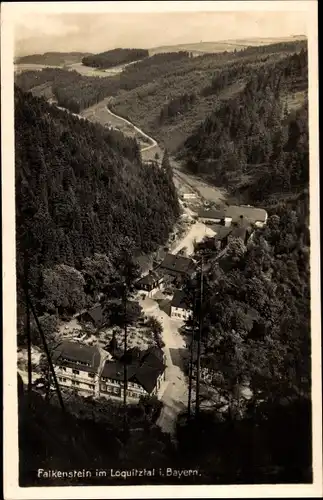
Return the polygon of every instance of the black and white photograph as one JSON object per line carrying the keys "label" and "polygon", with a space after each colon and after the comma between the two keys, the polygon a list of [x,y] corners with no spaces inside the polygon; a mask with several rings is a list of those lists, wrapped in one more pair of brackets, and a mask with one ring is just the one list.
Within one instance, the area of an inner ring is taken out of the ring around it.
{"label": "black and white photograph", "polygon": [[[7,160],[3,162],[4,362],[6,498],[130,498],[147,486],[144,496],[215,496],[252,497],[255,486],[263,497],[322,494],[319,207],[317,1],[297,2],[55,2],[33,3],[3,2],[2,79],[2,139]],[[233,494],[216,488],[234,486]]]}

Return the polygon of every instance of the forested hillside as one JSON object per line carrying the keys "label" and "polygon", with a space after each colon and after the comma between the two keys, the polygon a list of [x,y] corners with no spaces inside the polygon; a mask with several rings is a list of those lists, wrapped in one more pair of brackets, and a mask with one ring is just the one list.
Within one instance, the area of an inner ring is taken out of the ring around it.
{"label": "forested hillside", "polygon": [[148,50],[144,49],[123,49],[119,48],[97,54],[92,54],[83,58],[81,63],[86,66],[94,67],[103,69],[108,68],[119,65],[132,62],[149,56]]}
{"label": "forested hillside", "polygon": [[[201,391],[202,406],[204,393],[213,402],[202,412],[199,423],[179,421],[178,434],[182,454],[186,457],[186,466],[197,464],[211,474],[217,474],[235,482],[311,482],[311,360],[309,231],[308,226],[308,196],[299,200],[292,210],[282,205],[268,220],[266,227],[255,231],[247,246],[237,239],[230,242],[224,255],[220,258],[212,239],[207,239],[196,246],[196,258],[204,257],[201,345],[201,368],[209,370],[208,382]],[[187,284],[187,292],[192,304],[195,292],[198,310],[200,310],[200,272],[196,279]],[[250,395],[244,395],[247,386]],[[188,321],[188,329],[193,327]]]}
{"label": "forested hillside", "polygon": [[[295,54],[256,74],[248,82],[242,92],[223,103],[204,120],[195,131],[185,142],[179,156],[186,161],[187,168],[193,173],[206,175],[216,183],[241,192],[243,187],[248,188],[248,198],[253,202],[266,200],[270,195],[288,193],[307,186],[309,171],[308,122],[307,100],[298,110],[291,112],[286,101],[282,97],[287,93],[307,89],[307,52],[302,50],[299,54]],[[219,87],[224,85],[223,74],[213,80],[207,92],[217,93]],[[225,80],[236,76],[225,73]]]}
{"label": "forested hillside", "polygon": [[[115,478],[109,474],[101,478],[95,476],[95,470],[147,468],[169,467],[176,464],[174,460],[174,447],[168,435],[163,433],[154,423],[149,406],[144,398],[137,404],[128,406],[127,411],[129,426],[126,435],[123,428],[123,409],[121,404],[104,398],[93,400],[70,394],[65,399],[66,413],[62,411],[55,400],[48,402],[35,392],[24,392],[21,380],[19,376],[19,448],[20,452],[19,469],[19,478],[20,486],[56,486],[93,485],[95,480],[95,485],[124,485],[124,477]],[[37,471],[42,468],[46,470],[89,470],[93,475],[89,478],[43,478],[38,476]],[[151,478],[146,476],[127,478],[127,484],[147,484],[147,478],[152,484],[169,483],[171,478],[165,477],[156,476]],[[170,482],[178,482],[177,477]]]}
{"label": "forested hillside", "polygon": [[47,52],[42,54],[37,54],[22,56],[16,59],[16,64],[36,64],[58,66],[62,66],[68,63],[76,63],[81,61],[83,57],[90,56],[90,53],[76,52]]}
{"label": "forested hillside", "polygon": [[80,272],[85,258],[98,254],[106,254],[107,279],[115,270],[115,261],[124,245],[135,254],[148,253],[167,240],[169,232],[178,214],[179,209],[175,188],[170,177],[157,167],[142,165],[138,144],[133,139],[125,138],[122,134],[79,119],[46,103],[43,99],[35,98],[16,89],[15,95],[16,169],[17,273],[20,278],[23,267],[23,257],[26,250],[30,267],[30,286],[39,306],[44,290],[44,278],[58,263],[68,266],[55,271],[60,273],[59,282],[73,284],[78,291],[70,305],[65,303],[65,310],[76,309],[84,304],[84,279]]}
{"label": "forested hillside", "polygon": [[[195,130],[205,117],[220,107],[222,103],[240,94],[249,80],[263,73],[282,72],[291,65],[291,73],[284,76],[285,84],[282,88],[282,96],[287,99],[289,106],[295,108],[302,104],[307,91],[307,76],[305,67],[298,71],[297,62],[293,61],[294,54],[299,54],[301,50],[306,51],[306,41],[288,42],[259,47],[249,47],[243,50],[232,52],[225,52],[184,59],[178,63],[177,68],[169,68],[168,72],[154,75],[154,81],[143,83],[139,86],[117,95],[114,100],[113,105],[115,112],[131,119],[172,151],[175,152]],[[193,96],[193,102],[183,106],[184,96]],[[172,110],[167,116],[167,108]]]}
{"label": "forested hillside", "polygon": [[[76,71],[69,71],[57,68],[45,68],[41,71],[27,71],[17,75],[15,80],[17,85],[24,91],[28,91],[32,89],[40,89],[40,93],[47,94],[49,87],[53,96],[57,101],[59,106],[65,107],[71,111],[77,113],[84,109],[93,105],[108,96],[114,96],[120,91],[127,91],[148,83],[161,76],[178,71],[180,63],[189,59],[189,54],[185,52],[160,54],[142,60],[126,67],[122,73],[114,76],[100,78],[96,77],[82,76]],[[41,87],[47,88],[45,93]]]}

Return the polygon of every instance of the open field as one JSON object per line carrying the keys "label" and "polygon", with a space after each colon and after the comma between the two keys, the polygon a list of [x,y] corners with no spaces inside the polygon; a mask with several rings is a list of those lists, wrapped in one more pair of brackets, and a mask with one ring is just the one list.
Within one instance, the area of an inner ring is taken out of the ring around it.
{"label": "open field", "polygon": [[289,42],[297,40],[306,40],[305,36],[302,35],[294,37],[261,38],[234,39],[210,42],[204,42],[190,43],[174,45],[154,47],[149,50],[150,55],[152,55],[164,52],[169,52],[186,51],[193,52],[193,55],[197,56],[206,53],[214,53],[218,52],[240,50],[252,46],[266,45],[283,42]]}
{"label": "open field", "polygon": [[14,71],[17,75],[18,74],[24,71],[39,71],[45,68],[60,68],[63,66],[56,66],[40,64],[33,64],[29,63],[25,64],[21,64],[17,63],[19,64],[14,64]]}

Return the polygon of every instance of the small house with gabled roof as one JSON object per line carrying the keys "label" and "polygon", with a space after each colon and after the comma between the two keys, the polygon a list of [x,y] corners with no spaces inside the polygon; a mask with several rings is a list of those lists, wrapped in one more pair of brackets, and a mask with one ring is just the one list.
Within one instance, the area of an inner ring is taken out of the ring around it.
{"label": "small house with gabled roof", "polygon": [[141,277],[136,283],[136,288],[142,293],[150,297],[154,295],[157,291],[162,289],[163,285],[164,278],[163,274],[156,269]]}
{"label": "small house with gabled roof", "polygon": [[183,290],[176,290],[174,294],[173,298],[171,302],[171,310],[170,314],[171,318],[181,320],[186,320],[192,317],[193,312],[191,306],[185,293]]}
{"label": "small house with gabled roof", "polygon": [[186,277],[193,276],[195,272],[195,265],[194,261],[190,258],[179,255],[168,253],[160,264],[158,269],[165,274],[174,278],[178,281],[183,281]]}

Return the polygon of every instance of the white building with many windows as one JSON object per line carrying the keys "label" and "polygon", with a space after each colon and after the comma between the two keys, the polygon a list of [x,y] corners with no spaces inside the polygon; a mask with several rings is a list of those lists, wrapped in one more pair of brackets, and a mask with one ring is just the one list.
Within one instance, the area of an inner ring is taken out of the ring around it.
{"label": "white building with many windows", "polygon": [[151,347],[144,351],[135,348],[127,350],[125,362],[124,355],[120,349],[116,351],[114,355],[95,346],[90,346],[70,341],[64,341],[54,350],[53,362],[58,382],[62,388],[73,389],[88,395],[109,397],[123,399],[124,391],[124,368],[126,363],[127,381],[127,396],[130,402],[138,402],[141,396],[157,395],[162,383],[165,379],[165,356],[162,350],[156,347]]}
{"label": "white building with many windows", "polygon": [[99,389],[99,375],[103,359],[99,348],[94,346],[89,346],[75,342],[69,341],[63,341],[55,350],[53,356],[53,363],[55,368],[55,372],[59,383],[61,387],[71,388],[94,395],[98,395]]}

